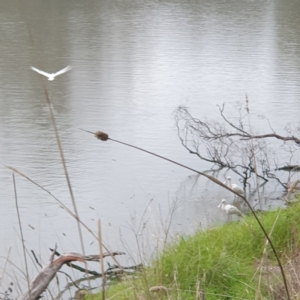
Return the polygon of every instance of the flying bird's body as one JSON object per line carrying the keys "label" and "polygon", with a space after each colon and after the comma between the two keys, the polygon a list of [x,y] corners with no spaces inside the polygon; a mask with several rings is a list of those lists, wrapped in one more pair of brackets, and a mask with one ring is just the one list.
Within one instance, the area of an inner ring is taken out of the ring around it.
{"label": "flying bird's body", "polygon": [[70,70],[71,68],[72,67],[68,66],[61,70],[55,73],[48,73],[40,70],[31,66],[31,69],[44,76],[47,77],[49,81],[53,81],[54,80],[56,76],[60,75]]}

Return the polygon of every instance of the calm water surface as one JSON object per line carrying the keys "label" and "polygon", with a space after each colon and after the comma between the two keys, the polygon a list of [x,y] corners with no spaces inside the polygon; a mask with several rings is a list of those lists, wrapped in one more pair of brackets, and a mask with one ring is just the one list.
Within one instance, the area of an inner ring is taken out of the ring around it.
{"label": "calm water surface", "polygon": [[[149,257],[163,236],[162,229],[168,222],[175,201],[177,208],[172,217],[172,232],[188,233],[200,226],[204,227],[225,221],[225,216],[216,207],[222,198],[233,198],[227,192],[187,170],[110,141],[100,142],[91,135],[83,132],[79,128],[95,131],[100,130],[107,132],[111,137],[155,152],[200,170],[211,168],[183,149],[178,138],[173,112],[180,105],[186,105],[195,116],[215,120],[219,117],[216,105],[226,102],[229,116],[234,115],[236,103],[244,101],[246,93],[250,100],[252,124],[261,133],[270,132],[267,123],[256,116],[265,115],[280,134],[288,122],[292,124],[299,122],[300,110],[300,36],[299,1],[163,1],[90,1],[28,1],[24,4],[16,1],[4,1],[0,3],[0,53],[2,58],[0,62],[0,163],[13,166],[50,191],[68,207],[73,210],[43,90],[44,83],[51,99],[80,218],[96,232],[97,220],[101,218],[104,243],[112,250],[126,251],[128,255],[121,260],[125,264],[139,263],[145,256]],[[81,252],[76,223],[47,193],[16,175],[19,206],[26,248],[37,252],[43,263],[50,257],[48,248],[57,243],[59,252],[72,251]],[[5,257],[11,248],[10,259],[24,269],[11,172],[0,166],[0,256]],[[51,82],[30,70],[30,65],[49,72],[55,72],[70,64],[74,69]],[[89,254],[98,252],[97,244],[87,231],[83,230],[85,250]],[[263,208],[281,205],[274,195],[274,201],[263,202]],[[280,194],[281,189],[273,184],[269,190]],[[299,154],[295,153],[294,160],[299,163]],[[36,269],[32,268],[29,275],[36,275]],[[2,257],[0,268],[5,264]]]}

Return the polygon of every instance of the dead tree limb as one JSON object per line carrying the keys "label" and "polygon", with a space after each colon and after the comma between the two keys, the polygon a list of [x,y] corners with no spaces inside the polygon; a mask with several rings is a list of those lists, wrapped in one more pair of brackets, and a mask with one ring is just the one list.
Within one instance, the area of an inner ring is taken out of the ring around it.
{"label": "dead tree limb", "polygon": [[[100,277],[103,275],[95,271],[87,270],[86,272],[85,268],[83,268],[74,264],[70,263],[67,263],[68,266],[73,268],[77,270],[85,273],[87,272],[88,274]],[[114,252],[104,252],[103,254],[103,258],[110,256],[112,257],[118,255],[122,255],[126,254],[124,252],[116,251]],[[100,260],[100,256],[98,255],[89,255],[84,257],[86,261],[98,261]],[[50,248],[50,250],[54,252],[56,256],[61,256],[61,254],[57,251],[54,249]],[[119,266],[120,269],[124,268]]]}
{"label": "dead tree limb", "polygon": [[[55,249],[50,257],[50,261],[44,266],[40,272],[30,283],[29,290],[23,295],[22,300],[35,300],[39,298],[41,294],[45,291],[49,284],[63,265],[75,261],[83,262],[90,261],[99,261],[100,257],[99,255],[94,255],[82,256],[81,254],[70,252],[60,255],[58,258],[54,259]],[[103,257],[124,254],[123,252],[114,252],[112,253],[104,253]]]}
{"label": "dead tree limb", "polygon": [[179,106],[175,112],[175,119],[179,138],[182,146],[202,160],[213,164],[213,168],[217,167],[220,170],[225,168],[229,169],[238,175],[242,180],[245,187],[250,177],[254,174],[265,182],[271,179],[276,179],[285,189],[285,185],[277,178],[275,174],[271,175],[271,171],[276,169],[268,157],[272,155],[272,149],[268,148],[267,139],[272,138],[283,141],[285,146],[290,147],[290,153],[299,149],[300,141],[300,127],[292,128],[284,128],[288,132],[287,136],[280,135],[275,132],[269,123],[271,133],[261,134],[254,133],[249,120],[249,113],[248,100],[246,97],[246,109],[247,113],[242,112],[245,107],[239,106],[236,114],[229,117],[225,116],[225,104],[218,106],[222,122],[210,121],[205,118],[201,119],[196,118],[192,115],[187,107]]}

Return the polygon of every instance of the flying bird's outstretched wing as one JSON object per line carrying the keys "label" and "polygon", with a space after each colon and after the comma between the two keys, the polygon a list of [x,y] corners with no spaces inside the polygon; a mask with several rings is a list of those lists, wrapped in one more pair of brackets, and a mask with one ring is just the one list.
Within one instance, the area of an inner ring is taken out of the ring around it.
{"label": "flying bird's outstretched wing", "polygon": [[49,77],[52,75],[48,73],[35,68],[31,66],[31,69],[42,75],[47,76],[45,77]]}
{"label": "flying bird's outstretched wing", "polygon": [[53,76],[57,76],[66,72],[70,70],[71,70],[71,66],[68,66],[63,69],[53,74]]}

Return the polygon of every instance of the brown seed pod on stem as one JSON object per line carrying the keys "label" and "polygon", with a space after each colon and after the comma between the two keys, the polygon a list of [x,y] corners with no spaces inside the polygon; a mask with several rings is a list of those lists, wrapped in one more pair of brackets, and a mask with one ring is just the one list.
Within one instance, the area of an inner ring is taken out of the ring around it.
{"label": "brown seed pod on stem", "polygon": [[99,139],[103,141],[107,141],[109,137],[108,134],[105,133],[100,131],[98,131],[95,133],[95,137],[98,139]]}

